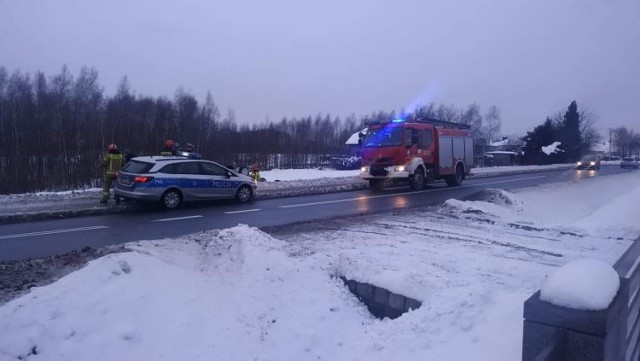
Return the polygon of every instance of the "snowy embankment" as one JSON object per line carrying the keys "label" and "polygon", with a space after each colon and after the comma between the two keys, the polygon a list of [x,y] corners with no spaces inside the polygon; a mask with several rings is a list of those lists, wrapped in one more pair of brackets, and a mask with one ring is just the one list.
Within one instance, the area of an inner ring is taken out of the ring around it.
{"label": "snowy embankment", "polygon": [[[0,359],[14,360],[31,357],[52,360],[255,360],[467,360],[508,361],[520,359],[523,303],[562,264],[589,257],[611,265],[640,233],[640,209],[636,205],[640,195],[640,173],[636,172],[524,190],[514,195],[500,190],[483,191],[467,201],[448,200],[443,206],[353,217],[287,227],[271,235],[245,226],[196,234],[184,238],[129,243],[130,252],[106,255],[49,286],[34,288],[31,292],[0,307],[0,324],[11,332],[0,332]],[[373,318],[336,276],[367,282],[422,301],[423,306],[394,320]]]}
{"label": "snowy embankment", "polygon": [[[291,169],[287,170],[274,170],[261,172],[261,177],[267,181],[258,183],[257,198],[269,198],[363,189],[368,187],[368,183],[358,177],[359,170],[350,170],[342,171],[327,169]],[[90,189],[56,192],[40,192],[20,194],[0,195],[0,202],[3,206],[0,210],[0,217],[8,217],[35,214],[46,214],[52,212],[61,212],[104,211],[105,207],[97,202],[100,197],[101,189],[93,188]],[[565,169],[573,167],[564,163],[559,165],[476,168],[472,169],[472,175],[482,177],[504,174],[532,172],[555,169]],[[73,214],[64,214],[68,216]]]}

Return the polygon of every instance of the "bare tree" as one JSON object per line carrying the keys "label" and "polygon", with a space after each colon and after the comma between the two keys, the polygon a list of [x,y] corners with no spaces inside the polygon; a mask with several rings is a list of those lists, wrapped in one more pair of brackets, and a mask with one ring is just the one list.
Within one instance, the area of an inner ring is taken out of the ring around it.
{"label": "bare tree", "polygon": [[440,120],[456,122],[461,122],[461,115],[462,111],[457,109],[454,105],[450,105],[440,104],[437,108],[435,112],[435,118]]}
{"label": "bare tree", "polygon": [[487,112],[484,117],[484,121],[483,122],[484,128],[482,132],[486,137],[488,141],[498,140],[501,130],[501,116],[500,111],[496,105],[492,105]]}
{"label": "bare tree", "polygon": [[460,123],[470,125],[473,137],[476,142],[481,141],[481,139],[490,140],[483,132],[484,131],[483,124],[483,118],[480,109],[479,105],[473,103],[465,109],[460,111]]}
{"label": "bare tree", "polygon": [[640,135],[636,133],[632,130],[627,129],[626,127],[620,127],[613,130],[613,138],[612,143],[614,152],[622,156],[632,155],[636,154],[637,155],[640,151]]}
{"label": "bare tree", "polygon": [[602,134],[597,130],[595,125],[597,121],[598,117],[596,113],[586,107],[582,107],[579,112],[580,122],[580,130],[582,142],[582,146],[583,154],[593,151],[595,146],[603,140]]}

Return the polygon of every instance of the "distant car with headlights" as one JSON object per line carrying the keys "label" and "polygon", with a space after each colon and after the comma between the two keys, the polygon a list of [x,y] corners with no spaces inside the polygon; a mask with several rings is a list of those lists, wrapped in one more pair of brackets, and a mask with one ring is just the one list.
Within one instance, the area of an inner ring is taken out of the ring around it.
{"label": "distant car with headlights", "polygon": [[637,159],[630,157],[624,157],[621,162],[620,165],[621,168],[633,168],[638,169],[639,167],[639,163]]}
{"label": "distant car with headlights", "polygon": [[242,203],[252,201],[257,185],[251,177],[233,171],[215,162],[199,159],[194,159],[178,156],[147,156],[134,158],[124,166],[118,175],[115,187],[116,202],[120,199],[130,199],[144,201],[160,202],[166,209],[174,209],[179,207],[183,202],[201,200],[234,198]]}
{"label": "distant car with headlights", "polygon": [[576,163],[576,169],[585,169],[596,170],[600,169],[600,165],[601,161],[599,156],[593,155],[585,155],[587,156],[583,156],[581,160]]}

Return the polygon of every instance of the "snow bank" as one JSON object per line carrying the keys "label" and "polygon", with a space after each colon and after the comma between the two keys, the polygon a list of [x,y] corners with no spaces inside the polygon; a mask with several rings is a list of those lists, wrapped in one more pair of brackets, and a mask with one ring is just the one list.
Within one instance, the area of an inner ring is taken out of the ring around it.
{"label": "snow bank", "polygon": [[471,175],[490,174],[500,173],[505,172],[519,172],[547,170],[564,169],[569,169],[575,166],[572,164],[554,164],[552,165],[543,165],[521,166],[499,166],[495,167],[473,168],[471,170]]}
{"label": "snow bank", "polygon": [[275,169],[268,171],[261,171],[260,176],[264,178],[269,182],[280,181],[286,181],[305,180],[325,178],[331,178],[354,177],[359,175],[359,170],[345,170],[323,169],[289,169],[285,170]]}
{"label": "snow bank", "polygon": [[343,286],[341,282],[311,268],[288,256],[282,249],[282,243],[255,229],[241,226],[212,234],[201,234],[196,238],[140,243],[133,252],[111,255],[92,261],[83,270],[73,273],[49,286],[33,289],[31,293],[0,308],[0,324],[13,332],[0,332],[0,359],[16,359],[27,356],[35,349],[38,358],[49,360],[212,360],[252,360],[258,358],[268,360],[339,359],[343,351],[353,346],[352,334],[359,334],[364,324],[371,323],[371,318]]}
{"label": "snow bank", "polygon": [[[324,188],[334,186],[343,190],[345,185],[354,185],[367,184],[359,176],[359,170],[306,169],[292,169],[282,170],[276,169],[269,171],[262,171],[261,176],[267,180],[258,184],[258,191],[267,191],[297,188],[304,190],[320,187]],[[0,201],[4,206],[0,213],[5,214],[29,213],[35,210],[41,211],[46,209],[48,205],[56,205],[52,208],[58,208],[66,202],[74,203],[69,209],[77,209],[87,205],[81,203],[90,200],[91,204],[95,206],[93,201],[100,196],[101,189],[96,188],[74,190],[54,192],[50,191],[19,194],[0,195]],[[494,174],[509,171],[521,171],[560,168],[568,165],[553,165],[551,166],[528,166],[506,167],[476,168],[472,169],[472,174]]]}
{"label": "snow bank", "polygon": [[444,202],[444,206],[454,212],[492,215],[510,220],[516,219],[518,214],[523,212],[524,203],[514,194],[503,190],[493,189],[485,189],[469,196],[465,201],[454,199],[450,199]]}
{"label": "snow bank", "polygon": [[610,265],[598,260],[586,259],[572,262],[558,269],[543,285],[540,291],[540,299],[556,305],[575,309],[596,311],[607,309],[619,290],[620,282],[618,274]]}

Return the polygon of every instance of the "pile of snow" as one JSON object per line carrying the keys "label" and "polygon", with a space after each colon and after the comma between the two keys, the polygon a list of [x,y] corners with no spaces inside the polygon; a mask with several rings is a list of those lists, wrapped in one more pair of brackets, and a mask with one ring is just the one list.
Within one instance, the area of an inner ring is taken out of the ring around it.
{"label": "pile of snow", "polygon": [[482,214],[497,216],[506,219],[517,219],[517,215],[523,212],[524,203],[514,194],[503,190],[495,189],[484,189],[470,196],[465,200],[450,199],[444,202],[444,206],[454,212]]}
{"label": "pile of snow", "polygon": [[562,143],[557,141],[550,144],[551,145],[541,147],[541,151],[547,155],[551,155],[553,153],[561,152],[562,150],[558,148]]}
{"label": "pile of snow", "polygon": [[365,325],[373,321],[345,288],[341,281],[286,254],[283,243],[255,229],[241,226],[212,234],[201,234],[198,239],[180,239],[157,242],[142,242],[131,252],[111,255],[92,261],[84,268],[49,286],[33,289],[31,293],[0,308],[0,324],[13,332],[0,332],[0,353],[2,359],[26,358],[35,349],[38,358],[49,360],[209,360],[252,360],[257,358],[270,360],[339,359],[343,350],[353,347],[353,335],[361,335]]}
{"label": "pile of snow", "polygon": [[500,205],[497,205],[489,202],[475,201],[462,201],[455,199],[450,199],[444,202],[444,206],[456,211],[460,211],[462,213],[484,214],[507,218],[513,218],[512,216],[513,210]]}
{"label": "pile of snow", "polygon": [[586,259],[572,262],[560,268],[545,282],[540,291],[540,299],[556,305],[574,309],[595,311],[607,309],[618,292],[620,281],[618,274],[610,265],[598,260]]}

